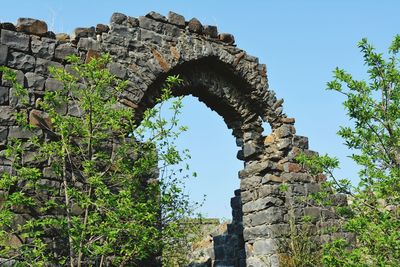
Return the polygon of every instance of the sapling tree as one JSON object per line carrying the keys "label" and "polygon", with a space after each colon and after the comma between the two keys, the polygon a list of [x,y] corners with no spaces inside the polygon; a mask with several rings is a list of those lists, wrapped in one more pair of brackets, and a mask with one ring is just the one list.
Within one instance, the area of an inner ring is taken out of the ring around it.
{"label": "sapling tree", "polygon": [[400,266],[400,73],[398,52],[400,48],[400,36],[396,36],[390,48],[388,57],[376,52],[372,45],[364,38],[359,42],[358,46],[363,54],[365,64],[368,68],[369,81],[355,80],[352,75],[342,69],[337,68],[334,72],[334,79],[328,83],[328,89],[338,92],[345,97],[344,106],[353,125],[342,127],[338,133],[344,140],[347,147],[355,152],[350,156],[360,168],[359,175],[360,182],[356,185],[345,179],[337,179],[332,170],[340,164],[336,159],[328,156],[312,157],[301,156],[297,159],[311,169],[315,173],[324,172],[331,178],[325,188],[330,189],[315,195],[316,200],[326,203],[332,188],[337,192],[343,192],[349,195],[349,205],[345,210],[342,206],[338,212],[346,217],[345,230],[355,235],[355,241],[349,244],[344,239],[338,239],[326,245],[324,249],[323,261],[326,266]]}
{"label": "sapling tree", "polygon": [[[179,126],[178,116],[182,105],[180,97],[172,103],[172,120],[164,119],[160,113],[160,106],[145,111],[141,123],[137,121],[133,109],[120,104],[127,82],[118,79],[110,73],[106,67],[110,60],[109,56],[104,55],[83,64],[77,56],[71,56],[67,59],[71,67],[69,71],[61,68],[50,68],[52,77],[62,83],[59,90],[45,92],[42,98],[36,100],[35,112],[40,115],[39,124],[32,125],[26,115],[28,104],[27,91],[17,83],[15,73],[2,66],[3,78],[11,81],[21,100],[22,107],[17,117],[20,124],[27,131],[33,131],[31,138],[9,140],[6,156],[11,162],[10,168],[1,174],[0,183],[1,200],[0,211],[0,258],[17,266],[147,266],[161,262],[167,266],[181,260],[178,252],[190,229],[180,222],[193,214],[193,208],[181,187],[181,173],[186,176],[187,170],[176,170],[172,167],[185,160],[187,153],[177,150],[173,141],[187,128]],[[164,90],[157,101],[161,103],[172,97],[172,88],[183,81],[177,76],[171,76],[166,79]],[[34,152],[34,160],[25,160]],[[43,175],[44,168],[48,173]]]}

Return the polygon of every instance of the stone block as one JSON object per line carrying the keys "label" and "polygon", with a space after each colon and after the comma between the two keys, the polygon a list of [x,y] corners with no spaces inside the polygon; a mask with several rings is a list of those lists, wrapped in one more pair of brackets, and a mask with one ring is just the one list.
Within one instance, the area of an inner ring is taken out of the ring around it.
{"label": "stone block", "polygon": [[30,124],[42,129],[51,130],[52,128],[52,122],[50,117],[44,112],[39,110],[33,109],[32,109],[29,114],[29,122]]}
{"label": "stone block", "polygon": [[218,35],[218,38],[220,41],[229,45],[231,45],[235,43],[235,39],[233,35],[228,33],[222,33]]}
{"label": "stone block", "polygon": [[156,12],[152,11],[145,15],[145,16],[149,18],[163,22],[167,22],[167,18],[164,16]]}
{"label": "stone block", "polygon": [[184,16],[181,15],[170,11],[168,14],[168,22],[172,24],[176,25],[183,28],[184,26],[185,28],[185,20]]}
{"label": "stone block", "polygon": [[[257,257],[253,256],[252,257],[248,257],[246,260],[246,266],[249,267],[267,267],[265,266],[271,267],[268,265],[266,265],[266,261],[265,259],[261,259]],[[247,254],[248,256],[248,253]]]}
{"label": "stone block", "polygon": [[302,170],[302,166],[299,164],[290,162],[286,162],[288,163],[283,164],[283,170],[286,172],[301,172]]}
{"label": "stone block", "polygon": [[0,105],[8,105],[9,101],[9,88],[7,87],[0,87]]}
{"label": "stone block", "polygon": [[47,24],[43,21],[35,19],[29,18],[19,18],[17,21],[16,27],[17,31],[24,32],[30,34],[38,35],[41,36],[47,33],[48,29]]}
{"label": "stone block", "polygon": [[245,159],[255,155],[259,150],[259,147],[254,142],[248,141],[250,142],[245,142],[243,146],[243,155]]}
{"label": "stone block", "polygon": [[126,15],[121,13],[116,12],[114,13],[113,13],[110,19],[110,23],[121,24],[122,24],[127,20],[127,16]]}
{"label": "stone block", "polygon": [[0,28],[6,30],[12,31],[16,31],[16,28],[14,24],[10,22],[2,22],[4,23],[0,23]]}
{"label": "stone block", "polygon": [[41,37],[43,38],[32,37],[31,44],[31,49],[34,54],[39,58],[50,60],[54,57],[55,51],[55,47],[56,45],[55,40],[47,38]]}
{"label": "stone block", "polygon": [[49,31],[43,36],[50,39],[56,40],[56,35],[53,31]]}
{"label": "stone block", "polygon": [[0,148],[4,148],[4,146],[5,146],[7,142],[8,132],[8,127],[4,126],[0,126]]}
{"label": "stone block", "polygon": [[243,211],[242,213],[241,209],[236,209],[238,210],[232,210],[231,214],[232,216],[232,221],[240,221],[241,223],[243,216]]}
{"label": "stone block", "polygon": [[292,126],[295,122],[295,118],[290,118],[284,117],[286,118],[281,118],[280,121],[285,124],[292,124]]}
{"label": "stone block", "polygon": [[261,226],[250,227],[246,227],[243,231],[243,236],[245,241],[252,240],[259,238],[270,238],[271,236],[269,226],[265,225],[259,225]]}
{"label": "stone block", "polygon": [[103,34],[102,37],[102,44],[103,48],[107,48],[107,47],[112,45],[117,45],[121,46],[122,45],[126,45],[127,43],[124,37],[119,35],[109,34]]}
{"label": "stone block", "polygon": [[264,224],[273,224],[281,222],[283,222],[283,217],[282,208],[280,207],[271,207],[265,210],[256,212],[252,214],[250,214],[244,217],[244,218],[248,217],[249,221],[247,226],[256,226]]}
{"label": "stone block", "polygon": [[25,72],[33,71],[35,67],[35,57],[31,56],[31,55],[20,52],[11,52],[10,55],[7,65],[12,68],[21,70]]}
{"label": "stone block", "polygon": [[107,33],[110,29],[108,25],[102,24],[97,24],[96,27],[95,32],[96,30],[96,34],[98,34]]}
{"label": "stone block", "polygon": [[48,76],[50,74],[49,67],[63,68],[63,65],[57,62],[41,58],[37,58],[36,62],[36,66],[35,71],[36,73],[44,76]]}
{"label": "stone block", "polygon": [[241,198],[236,196],[236,197],[231,198],[231,208],[234,209],[241,209],[242,204],[241,202]]}
{"label": "stone block", "polygon": [[283,124],[283,125],[279,127],[274,130],[274,133],[277,138],[284,138],[292,135],[295,134],[295,130],[294,126],[285,124]]}
{"label": "stone block", "polygon": [[292,140],[289,138],[283,138],[285,139],[280,139],[276,142],[276,146],[278,150],[284,150],[290,148],[291,144],[292,144]]}
{"label": "stone block", "polygon": [[249,176],[251,177],[246,177],[240,180],[240,187],[242,190],[246,190],[253,189],[257,187],[261,184],[262,177],[260,176]]}
{"label": "stone block", "polygon": [[164,32],[163,30],[162,34],[172,37],[173,38],[165,37],[167,38],[163,37],[168,41],[172,41],[177,42],[177,38],[182,35],[183,31],[184,30],[175,25],[169,24],[165,24],[164,27]]}
{"label": "stone block", "polygon": [[62,82],[52,78],[48,78],[45,83],[45,90],[48,91],[58,91],[63,90],[63,84]]}
{"label": "stone block", "polygon": [[37,73],[31,72],[29,72],[25,74],[25,75],[27,83],[27,87],[32,89],[35,91],[43,91],[45,82],[46,80],[45,78]]}
{"label": "stone block", "polygon": [[0,106],[0,125],[12,125],[16,123],[16,118],[15,113],[16,111],[12,108],[8,106]]}
{"label": "stone block", "polygon": [[307,137],[303,136],[300,136],[296,135],[294,136],[293,137],[293,145],[299,148],[304,149],[308,149],[309,147],[309,142]]}
{"label": "stone block", "polygon": [[254,253],[254,255],[267,255],[275,253],[278,248],[278,245],[276,240],[272,239],[262,239],[260,240],[256,240],[253,245]]}
{"label": "stone block", "polygon": [[18,50],[25,51],[29,51],[29,44],[30,40],[29,35],[27,35],[23,33],[6,30],[3,29],[1,32],[1,36],[0,41],[1,43],[6,45],[11,48]]}
{"label": "stone block", "polygon": [[95,31],[95,27],[91,27],[87,28],[79,27],[80,28],[75,28],[73,35],[74,38],[76,39],[92,37],[93,39],[96,35]]}
{"label": "stone block", "polygon": [[163,36],[155,32],[144,29],[141,29],[140,32],[140,39],[141,41],[150,42],[160,45],[162,44]]}
{"label": "stone block", "polygon": [[251,140],[257,140],[261,137],[261,133],[254,131],[248,131],[243,134],[243,138],[245,142]]}
{"label": "stone block", "polygon": [[241,147],[242,147],[244,141],[243,138],[236,138],[235,140],[236,146]]}
{"label": "stone block", "polygon": [[237,153],[236,158],[239,160],[244,161],[245,160],[243,152],[243,150],[238,150]]}
{"label": "stone block", "polygon": [[275,140],[274,135],[270,134],[271,135],[266,136],[264,140],[264,145],[269,146],[275,142]]}
{"label": "stone block", "polygon": [[320,191],[321,189],[321,184],[317,183],[309,183],[305,185],[307,194],[312,194]]}
{"label": "stone block", "polygon": [[57,46],[55,50],[55,58],[60,60],[64,60],[65,58],[66,57],[72,55],[76,55],[78,54],[78,50],[70,44],[69,43],[65,43]]}
{"label": "stone block", "polygon": [[241,195],[241,189],[238,189],[234,190],[234,195],[240,197]]}
{"label": "stone block", "polygon": [[139,19],[139,27],[145,29],[152,31],[159,32],[157,33],[162,33],[164,28],[164,24],[155,20],[142,16],[141,16],[137,19]]}
{"label": "stone block", "polygon": [[144,93],[142,90],[135,88],[131,87],[130,88],[128,84],[128,88],[121,94],[121,97],[125,97],[126,98],[132,102],[136,104],[137,104],[140,102],[144,95]]}
{"label": "stone block", "polygon": [[[218,55],[222,61],[228,64],[234,64],[236,57],[227,51],[228,50],[221,49],[219,50],[218,51]],[[247,75],[252,75],[249,71]],[[251,79],[250,77],[247,79]]]}
{"label": "stone block", "polygon": [[257,198],[257,195],[255,191],[245,191],[241,192],[241,199],[243,203],[253,200]]}
{"label": "stone block", "polygon": [[92,59],[96,59],[100,57],[100,52],[93,50],[89,49],[86,54],[85,62],[86,64],[90,62]]}
{"label": "stone block", "polygon": [[15,88],[10,88],[10,95],[9,102],[10,106],[20,108],[25,106],[23,105],[29,104],[29,95],[18,95],[15,90]]}
{"label": "stone block", "polygon": [[246,165],[244,169],[239,172],[239,178],[243,179],[242,178],[251,176],[265,173],[266,171],[271,169],[273,167],[273,163],[269,161],[263,161],[261,162],[253,162]]}
{"label": "stone block", "polygon": [[267,174],[263,177],[262,182],[263,184],[270,183],[282,183],[287,181],[287,179],[281,176],[279,176],[271,174]]}
{"label": "stone block", "polygon": [[88,50],[99,51],[100,49],[100,45],[97,41],[92,38],[80,38],[78,43],[77,45],[78,49]]}
{"label": "stone block", "polygon": [[20,126],[11,126],[10,128],[9,126],[9,131],[8,138],[26,139],[28,139],[34,136],[35,135],[34,132]]}
{"label": "stone block", "polygon": [[310,182],[312,181],[312,177],[309,175],[305,173],[284,173],[280,176],[284,179],[285,179],[290,182]]}
{"label": "stone block", "polygon": [[266,209],[270,207],[276,207],[283,206],[284,202],[280,199],[275,197],[267,197],[265,198],[260,198],[254,201],[252,201],[248,202],[243,205],[242,209],[244,213],[249,213],[257,211]]}
{"label": "stone block", "polygon": [[275,109],[275,112],[276,116],[281,116],[283,112],[283,107],[278,107],[280,108]]}
{"label": "stone block", "polygon": [[0,66],[3,66],[7,64],[8,50],[8,46],[6,45],[0,44]]}
{"label": "stone block", "polygon": [[216,26],[207,25],[205,26],[204,27],[203,33],[208,36],[212,38],[218,38],[218,30]]}
{"label": "stone block", "polygon": [[278,223],[280,224],[275,224],[268,226],[269,234],[271,238],[278,238],[285,237],[289,236],[290,232],[290,225],[288,224]]}
{"label": "stone block", "polygon": [[274,196],[282,195],[282,193],[279,189],[279,186],[281,185],[271,185],[267,184],[269,185],[264,185],[258,188],[257,191],[257,196],[263,198],[263,197]]}
{"label": "stone block", "polygon": [[[46,158],[40,157],[36,151],[26,151],[22,156],[22,163],[28,165],[35,165],[46,162],[47,160]],[[31,138],[29,137],[20,137],[23,138]]]}
{"label": "stone block", "polygon": [[[112,26],[111,24],[110,34],[116,34],[128,40],[132,40],[137,38],[138,36],[139,31],[137,28],[133,28],[123,25],[113,24]],[[122,45],[121,42],[120,45]]]}
{"label": "stone block", "polygon": [[74,103],[70,103],[68,106],[68,114],[75,117],[80,117],[82,114],[82,110]]}
{"label": "stone block", "polygon": [[304,184],[294,184],[289,186],[290,190],[291,193],[297,195],[306,195],[306,188]]}
{"label": "stone block", "polygon": [[129,16],[127,18],[127,22],[128,26],[133,27],[138,27],[139,25],[139,20],[136,18]]}
{"label": "stone block", "polygon": [[114,63],[114,62],[109,64],[108,68],[111,74],[112,74],[119,78],[124,79],[126,78],[127,72],[127,68],[123,65],[118,63]]}
{"label": "stone block", "polygon": [[329,219],[334,219],[338,217],[336,213],[332,210],[327,208],[325,208],[321,210],[321,215],[324,220]]}
{"label": "stone block", "polygon": [[188,26],[187,24],[189,31],[200,34],[203,32],[203,27],[201,23],[198,19],[194,18],[193,17],[190,21],[189,19]]}
{"label": "stone block", "polygon": [[56,40],[62,42],[66,42],[70,41],[71,38],[70,35],[69,35],[65,33],[60,33],[56,34]]}

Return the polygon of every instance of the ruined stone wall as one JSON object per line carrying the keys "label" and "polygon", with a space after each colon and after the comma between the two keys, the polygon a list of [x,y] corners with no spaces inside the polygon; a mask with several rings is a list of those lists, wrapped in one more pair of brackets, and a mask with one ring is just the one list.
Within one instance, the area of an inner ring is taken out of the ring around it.
{"label": "ruined stone wall", "polygon": [[[42,134],[39,121],[41,114],[35,107],[35,102],[47,90],[57,90],[61,85],[49,76],[48,66],[69,68],[64,59],[66,55],[75,54],[86,60],[102,52],[109,52],[114,60],[108,67],[117,77],[129,80],[129,85],[120,100],[121,103],[135,109],[137,114],[155,105],[155,99],[160,93],[163,81],[170,74],[180,74],[185,83],[174,91],[176,95],[193,95],[221,116],[232,131],[240,150],[237,157],[244,162],[244,169],[239,172],[240,188],[233,201],[233,221],[226,235],[216,240],[214,266],[279,266],[280,254],[286,251],[280,245],[282,240],[288,237],[292,213],[298,223],[303,215],[311,215],[316,233],[326,225],[338,223],[337,217],[328,209],[305,204],[300,198],[319,190],[321,177],[311,177],[294,159],[300,152],[315,153],[308,150],[308,138],[296,135],[295,119],[287,117],[283,111],[282,103],[268,87],[265,65],[259,63],[257,58],[236,47],[233,35],[219,32],[215,26],[202,25],[196,18],[186,21],[183,16],[170,12],[167,18],[153,11],[144,16],[136,18],[117,13],[113,14],[109,25],[100,24],[89,28],[77,28],[71,36],[49,32],[44,22],[31,19],[20,19],[16,25],[2,22],[0,30],[0,63],[17,71],[18,81],[28,88],[31,107],[25,110],[31,123],[38,126],[37,134]],[[8,170],[10,162],[2,155],[9,138],[28,138],[29,134],[16,125],[15,111],[20,108],[19,101],[9,84],[2,79],[0,89],[0,171]],[[43,182],[49,186],[59,186],[59,182],[43,161]],[[272,132],[267,136],[263,136],[262,122],[269,123]],[[77,112],[74,106],[63,107],[60,112],[73,114]],[[337,204],[345,204],[346,199],[340,195],[333,201]],[[316,235],[319,241],[329,240],[332,235]],[[279,190],[284,182],[288,186],[286,191]],[[34,160],[33,155],[24,160],[29,163]],[[346,234],[338,232],[337,236]],[[324,222],[319,221],[323,216]]]}
{"label": "ruined stone wall", "polygon": [[240,195],[240,189],[235,190],[235,196],[231,198],[232,216],[232,220],[227,222],[217,223],[208,228],[207,231],[202,231],[201,239],[192,244],[192,253],[190,258],[192,263],[189,267],[227,266],[246,266],[246,252],[244,247],[243,230],[243,216]]}

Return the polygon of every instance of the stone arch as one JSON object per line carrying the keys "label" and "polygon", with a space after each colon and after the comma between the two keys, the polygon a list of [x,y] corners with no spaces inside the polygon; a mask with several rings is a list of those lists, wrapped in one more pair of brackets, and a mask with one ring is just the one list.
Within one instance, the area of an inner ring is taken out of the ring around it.
{"label": "stone arch", "polygon": [[[135,20],[121,14],[115,14],[111,19],[110,31],[101,33],[100,50],[111,53],[116,62],[111,69],[122,78],[130,78],[132,87],[126,94],[127,100],[137,105],[139,111],[151,106],[156,92],[164,78],[169,74],[180,74],[186,76],[186,89],[180,88],[179,93],[195,95],[223,117],[228,127],[232,129],[239,145],[243,147],[243,153],[238,158],[243,159],[262,153],[262,122],[268,122],[273,130],[279,128],[287,117],[282,111],[282,100],[277,100],[273,91],[269,90],[266,74],[266,66],[259,63],[257,58],[249,55],[234,45],[234,37],[229,34],[218,34],[215,26],[202,26],[200,22],[193,18],[190,22],[176,21],[177,15],[173,13],[167,18],[153,12]],[[78,47],[81,51],[90,50],[90,45],[84,46],[90,38],[81,38],[78,42]],[[231,88],[229,92],[224,92],[221,82],[226,82],[232,83],[224,89]],[[188,89],[194,86],[207,88],[210,90],[196,90],[192,92]]]}
{"label": "stone arch", "polygon": [[[72,36],[48,32],[46,22],[30,19],[19,19],[16,25],[2,22],[0,30],[0,65],[5,65],[17,71],[19,81],[29,89],[32,107],[27,112],[41,114],[34,109],[34,102],[42,95],[44,90],[54,90],[59,85],[48,75],[47,66],[69,67],[64,59],[67,55],[76,54],[86,61],[102,52],[110,53],[113,61],[107,67],[119,78],[129,80],[129,85],[120,101],[140,112],[152,106],[166,76],[172,74],[181,74],[186,83],[175,89],[177,95],[193,94],[223,117],[242,149],[237,158],[244,160],[244,169],[238,173],[241,185],[232,202],[238,224],[232,225],[233,231],[242,231],[245,247],[234,248],[234,260],[226,257],[216,264],[239,266],[279,266],[279,255],[282,251],[277,243],[288,236],[290,216],[288,212],[291,208],[298,216],[310,215],[318,219],[323,215],[325,209],[318,207],[310,207],[296,200],[298,196],[305,196],[319,189],[319,177],[311,177],[293,158],[301,152],[310,153],[307,138],[295,135],[294,119],[286,116],[283,112],[282,103],[268,87],[266,66],[259,63],[257,58],[236,47],[233,35],[219,32],[215,26],[203,25],[196,19],[186,21],[184,17],[170,11],[167,18],[153,11],[145,16],[135,18],[118,13],[113,13],[109,25],[100,24],[89,28],[77,28]],[[18,127],[13,112],[18,106],[18,101],[7,83],[3,81],[0,90],[0,149],[3,149],[9,138],[25,138],[23,130]],[[267,136],[262,135],[262,122],[269,123],[273,132]],[[4,170],[10,164],[0,153],[0,170]],[[283,192],[278,189],[283,182],[288,183],[288,191]],[[325,212],[331,222],[336,223],[336,216]],[[30,122],[35,125],[35,115]]]}
{"label": "stone arch", "polygon": [[[237,140],[238,145],[242,143],[244,132],[254,131],[261,132],[261,120],[257,110],[249,103],[249,87],[242,80],[236,79],[233,73],[230,73],[226,66],[217,61],[213,57],[199,60],[188,62],[176,67],[167,73],[167,75],[173,75],[178,74],[185,81],[182,85],[174,89],[175,96],[182,95],[191,95],[198,98],[202,102],[211,109],[219,114],[224,120],[228,128],[232,130],[232,134]],[[151,99],[146,99],[141,103],[144,108],[148,108],[159,91],[162,86],[162,81],[165,76],[161,76],[160,82],[152,84],[146,97]]]}

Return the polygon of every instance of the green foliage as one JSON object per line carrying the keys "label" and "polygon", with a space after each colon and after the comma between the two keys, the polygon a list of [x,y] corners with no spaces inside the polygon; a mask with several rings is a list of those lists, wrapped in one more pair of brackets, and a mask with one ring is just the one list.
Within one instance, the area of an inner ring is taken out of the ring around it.
{"label": "green foliage", "polygon": [[[170,121],[162,117],[160,105],[144,112],[142,123],[138,127],[133,109],[122,106],[119,102],[128,83],[115,78],[105,67],[111,60],[107,54],[84,64],[75,56],[68,57],[72,71],[56,68],[50,68],[52,76],[63,83],[61,89],[46,93],[36,105],[52,122],[44,126],[44,137],[35,136],[28,140],[12,140],[7,149],[7,156],[12,162],[12,168],[0,178],[1,201],[0,206],[0,257],[15,261],[16,266],[141,266],[149,264],[148,258],[161,258],[165,267],[184,261],[181,246],[187,242],[188,236],[193,230],[181,221],[193,215],[193,207],[182,190],[182,175],[186,176],[187,169],[175,171],[173,167],[188,157],[187,151],[178,151],[173,142],[187,128],[179,126],[178,116],[182,105],[181,98],[177,98],[172,105],[173,116]],[[172,97],[172,88],[183,81],[176,75],[167,78],[159,104]],[[3,78],[12,82],[21,97],[28,92],[16,82],[15,73],[3,67]],[[36,153],[35,164],[29,164],[24,160],[32,150]],[[43,177],[40,168],[48,164],[52,177]],[[35,130],[22,115],[20,121],[27,129]],[[66,105],[76,112],[70,113],[61,112]],[[162,172],[157,180],[157,169]]]}
{"label": "green foliage", "polygon": [[[375,52],[373,46],[364,39],[359,42],[358,46],[363,54],[365,64],[368,68],[369,81],[361,81],[354,79],[352,75],[341,69],[336,68],[333,81],[328,83],[328,89],[341,93],[345,96],[344,106],[350,119],[354,123],[352,127],[346,126],[341,128],[338,133],[344,140],[348,148],[356,152],[350,156],[360,167],[359,176],[360,181],[358,185],[351,185],[350,180],[337,180],[333,175],[332,169],[338,166],[337,160],[326,156],[310,158],[303,156],[299,157],[299,161],[309,167],[311,171],[325,172],[331,179],[327,187],[337,192],[345,192],[349,194],[351,202],[345,213],[349,217],[344,229],[355,234],[356,240],[351,245],[340,239],[325,246],[323,261],[326,266],[400,266],[400,109],[400,74],[398,53],[400,46],[400,36],[396,36],[389,50],[389,55],[386,59],[383,54]],[[324,193],[326,198],[331,192],[327,189]]]}

